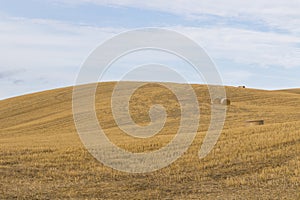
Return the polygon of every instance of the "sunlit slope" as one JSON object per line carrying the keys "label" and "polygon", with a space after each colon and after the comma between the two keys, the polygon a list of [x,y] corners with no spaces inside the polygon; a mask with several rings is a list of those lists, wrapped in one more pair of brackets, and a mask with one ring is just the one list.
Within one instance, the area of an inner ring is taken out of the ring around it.
{"label": "sunlit slope", "polygon": [[280,91],[285,92],[297,94],[300,94],[300,88],[295,88],[297,89],[292,89],[280,90],[276,91],[279,92]]}
{"label": "sunlit slope", "polygon": [[[199,130],[194,142],[186,154],[168,167],[153,173],[141,174],[134,175],[115,171],[97,162],[84,148],[76,132],[72,114],[72,88],[65,88],[32,94],[0,101],[0,142],[1,146],[0,169],[0,199],[15,198],[70,198],[135,198],[139,199],[150,198],[170,198],[174,199],[191,198],[215,199],[219,198],[234,199],[238,198],[249,199],[257,198],[268,199],[275,199],[279,198],[296,199],[300,197],[299,183],[300,177],[300,95],[282,91],[267,91],[230,87],[226,87],[227,95],[232,102],[228,109],[224,130],[217,144],[213,150],[206,158],[199,160],[198,153],[210,121],[210,99],[206,86],[198,85],[192,85],[198,97],[201,114]],[[153,137],[146,139],[136,139],[125,134],[117,126],[112,116],[111,105],[111,94],[115,83],[102,83],[98,88],[96,98],[96,112],[101,126],[105,131],[110,140],[122,148],[134,152],[144,152],[156,150],[167,144],[171,140],[178,129],[181,112],[179,105],[174,94],[164,87],[152,83],[144,86],[133,94],[130,103],[130,112],[133,119],[138,125],[147,125],[150,121],[148,112],[151,105],[158,104],[165,106],[168,116],[165,126],[160,133]],[[266,125],[249,127],[245,126],[245,121],[263,119]],[[135,83],[124,83],[129,85]]]}

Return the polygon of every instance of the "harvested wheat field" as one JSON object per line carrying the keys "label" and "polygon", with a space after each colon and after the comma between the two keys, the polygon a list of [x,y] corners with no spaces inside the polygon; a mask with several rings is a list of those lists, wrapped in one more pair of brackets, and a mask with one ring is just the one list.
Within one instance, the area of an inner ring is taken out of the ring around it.
{"label": "harvested wheat field", "polygon": [[[226,87],[227,96],[231,103],[228,107],[225,125],[221,135],[216,145],[209,155],[203,159],[198,159],[198,153],[210,121],[210,100],[206,86],[200,85],[192,85],[199,99],[201,118],[197,136],[187,152],[170,166],[151,173],[133,174],[117,171],[103,165],[91,156],[83,146],[75,129],[72,112],[72,88],[57,89],[18,97],[0,101],[0,142],[1,146],[0,169],[0,199],[159,199],[300,199],[300,90],[272,91],[257,90],[245,88]],[[180,117],[180,107],[173,94],[167,89],[155,83],[147,84],[135,92],[130,101],[130,110],[132,118],[137,124],[146,125],[150,122],[148,111],[152,104],[163,104],[167,111],[168,116],[165,126],[160,133],[147,139],[133,138],[123,133],[117,126],[112,116],[110,97],[115,83],[101,83],[97,90],[96,101],[97,115],[100,123],[109,139],[120,147],[132,152],[147,152],[159,149],[168,143],[172,139],[178,128]],[[264,125],[258,126],[245,126],[246,120],[264,120]],[[129,85],[135,83],[123,82]]]}

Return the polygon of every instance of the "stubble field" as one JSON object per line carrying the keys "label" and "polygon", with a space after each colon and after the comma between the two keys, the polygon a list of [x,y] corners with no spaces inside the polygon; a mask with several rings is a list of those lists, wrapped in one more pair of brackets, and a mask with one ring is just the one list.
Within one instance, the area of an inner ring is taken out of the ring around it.
{"label": "stubble field", "polygon": [[[103,165],[91,156],[81,143],[74,124],[72,112],[72,88],[65,88],[27,95],[0,101],[0,199],[64,199],[68,198],[79,199],[300,199],[300,89],[277,91],[271,91],[226,87],[227,96],[232,101],[228,109],[224,128],[218,142],[210,154],[202,160],[198,159],[198,153],[210,121],[210,100],[206,86],[200,85],[192,85],[198,97],[201,114],[200,124],[196,138],[186,153],[174,163],[167,167],[152,173],[132,174],[117,171]],[[130,112],[133,119],[138,125],[147,125],[150,121],[148,110],[152,104],[161,104],[165,106],[168,116],[165,126],[160,133],[147,139],[141,139],[133,138],[125,134],[117,126],[112,116],[111,107],[111,94],[115,83],[101,83],[97,90],[96,105],[98,119],[106,134],[112,142],[122,148],[132,152],[147,152],[157,150],[170,142],[179,127],[180,114],[180,108],[175,96],[169,90],[155,83],[147,84],[135,92],[130,101]],[[265,119],[265,125],[259,126],[245,126],[245,120]],[[134,83],[124,82],[129,85]]]}

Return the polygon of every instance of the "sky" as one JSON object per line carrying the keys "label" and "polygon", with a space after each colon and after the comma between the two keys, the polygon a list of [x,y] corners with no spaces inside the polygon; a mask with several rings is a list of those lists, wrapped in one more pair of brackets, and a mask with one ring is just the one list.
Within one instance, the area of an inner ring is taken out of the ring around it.
{"label": "sky", "polygon": [[[150,1],[128,0],[31,0],[24,1],[18,0],[0,0],[0,99],[56,88],[74,85],[76,78],[83,63],[94,49],[110,38],[128,30],[146,27],[158,27],[176,31],[185,35],[199,44],[207,53],[214,62],[222,78],[224,84],[233,86],[242,85],[252,88],[269,89],[300,88],[300,0],[285,1],[281,0],[254,0],[250,1],[228,0],[178,0],[168,1],[154,0]],[[144,51],[144,55],[136,55],[114,64],[116,68],[107,75],[106,80],[117,80],[121,77],[120,70],[127,63],[136,59],[143,61],[154,59],[167,59],[167,55]],[[191,77],[190,82],[201,82],[188,67],[177,59],[165,63],[173,65],[180,71]]]}

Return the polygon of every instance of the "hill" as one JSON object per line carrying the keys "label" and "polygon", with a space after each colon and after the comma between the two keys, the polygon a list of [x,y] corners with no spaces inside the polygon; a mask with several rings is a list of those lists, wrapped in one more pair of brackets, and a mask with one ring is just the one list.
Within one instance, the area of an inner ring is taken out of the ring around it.
{"label": "hill", "polygon": [[289,89],[281,90],[277,90],[278,93],[280,91],[285,92],[297,94],[300,94],[300,88],[296,88],[294,89]]}
{"label": "hill", "polygon": [[[0,101],[0,179],[0,199],[64,199],[68,198],[83,199],[219,199],[300,199],[300,95],[294,93],[300,92],[269,91],[230,87],[226,87],[227,95],[231,102],[228,108],[226,121],[221,137],[211,153],[203,159],[199,160],[198,153],[210,121],[210,113],[209,96],[206,86],[200,85],[192,85],[199,99],[201,113],[200,126],[195,140],[187,152],[173,164],[156,172],[141,174],[130,174],[113,170],[103,165],[92,157],[83,146],[76,131],[72,113],[72,87],[64,88],[27,95]],[[160,133],[151,138],[143,139],[132,138],[122,132],[117,126],[112,116],[110,99],[115,83],[101,83],[97,90],[96,101],[96,110],[99,121],[109,139],[120,147],[133,152],[154,151],[167,144],[173,137],[178,128],[180,117],[179,105],[172,93],[165,88],[154,83],[149,84],[136,91],[130,101],[130,111],[133,119],[137,124],[145,125],[150,122],[148,111],[150,106],[157,103],[162,103],[167,109],[168,119],[165,126]],[[245,120],[264,119],[264,126],[245,126]],[[123,82],[128,85],[135,83]]]}

